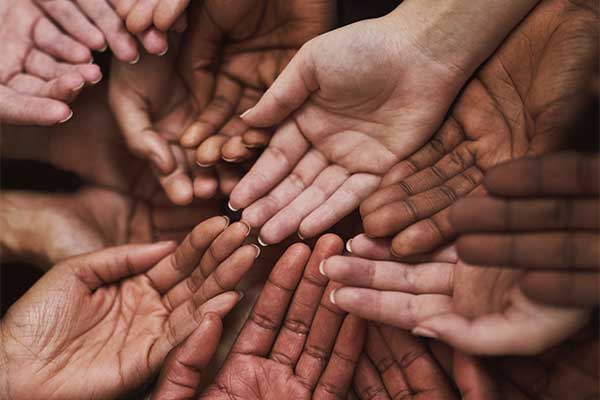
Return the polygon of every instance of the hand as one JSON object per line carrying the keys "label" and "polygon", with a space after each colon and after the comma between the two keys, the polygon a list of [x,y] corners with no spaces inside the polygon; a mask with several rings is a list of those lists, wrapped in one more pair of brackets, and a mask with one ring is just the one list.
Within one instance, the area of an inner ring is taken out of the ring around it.
{"label": "hand", "polygon": [[84,85],[97,83],[102,77],[99,67],[87,64],[91,59],[91,53],[87,48],[59,30],[41,11],[31,0],[5,0],[0,5],[0,51],[3,55],[0,64],[0,122],[23,125],[24,124],[49,125],[64,122],[72,116],[72,112],[67,104],[75,98]]}
{"label": "hand", "polygon": [[[236,163],[247,159],[257,154],[252,148],[266,146],[268,139],[268,133],[262,129],[251,129],[237,116],[254,105],[263,93],[273,82],[304,43],[334,27],[336,16],[336,2],[332,0],[251,0],[234,1],[209,0],[197,3],[191,10],[192,20],[179,65],[183,77],[201,110],[194,122],[181,138],[181,143],[185,148],[197,149],[196,158],[201,165],[214,165],[223,160]],[[157,10],[154,14],[156,21],[159,16]],[[242,143],[242,134],[246,139],[246,143]],[[174,4],[176,10],[181,1]]]}
{"label": "hand", "polygon": [[[90,49],[104,51],[109,45],[116,59],[135,64],[140,57],[135,40],[125,28],[122,18],[117,12],[118,6],[123,1],[117,0],[33,0],[48,15],[59,24],[63,30]],[[138,32],[134,32],[147,51],[152,54],[164,54],[168,49],[167,37],[165,33],[151,28]]]}
{"label": "hand", "polygon": [[296,244],[290,247],[275,266],[255,306],[238,337],[226,361],[214,381],[200,397],[204,399],[228,399],[233,398],[256,399],[277,399],[286,398],[300,399],[345,398],[350,388],[355,365],[361,352],[365,333],[365,322],[353,316],[347,316],[328,301],[329,294],[334,287],[318,272],[318,265],[323,258],[341,252],[342,244],[338,237],[331,235],[320,238],[311,256],[308,248],[302,244]]}
{"label": "hand", "polygon": [[569,130],[585,106],[590,78],[596,72],[598,51],[593,30],[598,16],[590,9],[569,1],[553,0],[541,3],[515,30],[464,89],[442,127],[433,138],[419,150],[393,167],[384,177],[380,189],[361,204],[365,233],[375,237],[395,236],[391,245],[392,253],[399,258],[428,252],[453,239],[456,233],[449,221],[449,207],[459,198],[469,194],[482,193],[481,182],[484,173],[499,163],[528,155],[546,153],[565,146],[571,134]]}
{"label": "hand", "polygon": [[187,26],[187,20],[185,12],[190,0],[158,0],[149,2],[141,0],[110,0],[115,6],[117,11],[126,22],[128,30],[131,32],[140,34],[154,27],[159,31],[166,32],[170,30],[177,32],[183,32]]}
{"label": "hand", "polygon": [[240,247],[245,238],[244,234],[231,236],[225,219],[217,216],[197,226],[178,248],[171,242],[148,245],[132,245],[114,248],[67,260],[51,269],[16,303],[10,308],[2,321],[2,353],[6,362],[1,381],[3,397],[10,393],[12,398],[47,399],[113,398],[127,393],[143,384],[157,372],[171,349],[184,341],[200,324],[207,312],[224,317],[239,300],[241,295],[231,291],[250,268],[257,254],[256,247],[248,245]]}
{"label": "hand", "polygon": [[255,128],[281,124],[265,152],[231,194],[231,207],[245,209],[242,217],[254,227],[261,227],[260,236],[263,243],[276,244],[297,230],[303,238],[311,237],[328,228],[357,207],[359,203],[376,189],[385,173],[394,165],[425,143],[439,125],[465,78],[451,66],[438,63],[422,50],[410,34],[402,34],[399,28],[403,22],[396,15],[360,22],[322,35],[305,44],[256,106],[243,116],[244,121]]}
{"label": "hand", "polygon": [[600,304],[598,280],[600,254],[598,249],[600,221],[599,206],[600,185],[599,178],[600,159],[597,155],[589,156],[572,153],[563,153],[537,158],[528,158],[504,164],[490,171],[484,181],[485,188],[495,197],[486,197],[465,199],[455,205],[451,214],[451,220],[457,232],[463,233],[457,243],[458,254],[464,261],[478,265],[503,265],[526,270],[526,274],[520,282],[521,288],[527,296],[538,301],[561,306],[594,306]]}
{"label": "hand", "polygon": [[[5,228],[0,236],[4,258],[24,260],[46,269],[68,258],[114,246],[169,240],[181,241],[197,223],[219,214],[219,203],[197,204],[182,208],[169,203],[161,204],[159,200],[146,201],[130,197],[124,194],[96,187],[87,187],[74,194],[58,194],[10,191],[3,192],[0,205],[2,224]],[[243,224],[234,224],[243,231],[250,230]]]}
{"label": "hand", "polygon": [[[337,306],[346,311],[363,318],[410,330],[417,335],[439,339],[462,351],[472,354],[496,355],[501,354],[536,354],[560,342],[581,328],[588,321],[589,313],[585,310],[578,310],[543,305],[528,298],[520,289],[520,279],[523,275],[503,268],[490,268],[482,272],[482,267],[468,265],[457,258],[455,252],[447,251],[439,254],[428,262],[412,265],[389,261],[374,261],[368,259],[336,256],[325,260],[320,270],[329,278],[346,286],[336,290],[331,297]],[[370,257],[366,250],[360,257]]]}

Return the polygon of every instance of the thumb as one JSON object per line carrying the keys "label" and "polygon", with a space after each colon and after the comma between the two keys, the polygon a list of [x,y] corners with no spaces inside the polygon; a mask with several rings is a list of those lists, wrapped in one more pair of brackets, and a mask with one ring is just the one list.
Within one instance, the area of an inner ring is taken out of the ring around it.
{"label": "thumb", "polygon": [[0,121],[11,124],[20,125],[40,125],[47,126],[65,122],[72,116],[72,112],[68,105],[60,101],[44,98],[21,94],[7,87],[0,85]]}
{"label": "thumb", "polygon": [[74,269],[76,276],[92,291],[104,285],[118,282],[124,279],[144,272],[156,264],[162,259],[174,251],[177,245],[175,242],[169,241],[143,245],[128,245],[115,247],[73,258],[64,263]]}
{"label": "thumb", "polygon": [[240,116],[249,125],[253,127],[268,127],[278,124],[299,108],[318,87],[313,52],[314,45],[311,40],[302,47],[271,86],[264,94],[256,105]]}
{"label": "thumb", "polygon": [[173,350],[167,358],[162,368],[161,373],[151,399],[188,399],[193,398],[202,382],[202,378],[218,347],[222,333],[222,323],[220,317],[212,312],[205,315],[198,328],[179,346]]}

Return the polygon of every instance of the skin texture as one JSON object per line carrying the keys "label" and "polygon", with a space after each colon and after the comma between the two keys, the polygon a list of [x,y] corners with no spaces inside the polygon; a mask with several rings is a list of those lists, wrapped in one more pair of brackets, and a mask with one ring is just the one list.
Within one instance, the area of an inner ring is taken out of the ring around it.
{"label": "skin texture", "polygon": [[[196,149],[196,161],[202,165],[213,165],[223,161],[239,162],[257,155],[251,148],[265,146],[269,137],[263,129],[251,129],[237,116],[256,104],[261,95],[274,81],[304,43],[334,27],[336,15],[336,2],[331,0],[288,1],[280,0],[255,0],[233,1],[209,0],[200,3],[192,8],[192,24],[186,39],[187,43],[179,64],[181,73],[200,107],[201,112],[182,137],[181,144],[187,148]],[[246,145],[242,140],[242,134],[247,140]]]}
{"label": "skin texture", "polygon": [[0,65],[0,123],[50,125],[63,122],[72,116],[72,112],[67,104],[73,100],[85,85],[97,83],[103,77],[98,67],[87,63],[92,59],[89,49],[68,35],[61,32],[59,27],[49,20],[31,0],[6,0],[0,6],[0,18],[3,22],[0,28],[0,50],[3,55]]}
{"label": "skin texture", "polygon": [[375,237],[394,237],[391,243],[391,251],[397,258],[430,252],[455,237],[456,233],[449,220],[449,208],[456,200],[467,195],[484,193],[481,183],[484,174],[499,163],[529,155],[539,155],[565,147],[571,135],[568,131],[586,104],[590,79],[598,68],[597,3],[561,0],[544,1],[519,25],[464,89],[445,122],[433,138],[419,150],[392,168],[383,178],[382,188],[362,202],[360,209],[366,234]]}
{"label": "skin texture", "polygon": [[228,221],[222,217],[214,217],[197,226],[178,248],[172,241],[149,245],[132,245],[114,248],[70,259],[54,267],[11,307],[2,321],[2,351],[5,367],[2,371],[3,397],[26,398],[57,398],[66,399],[119,397],[137,388],[157,373],[170,351],[185,340],[201,323],[207,313],[213,313],[223,317],[240,300],[240,294],[231,291],[250,268],[257,254],[257,247],[248,245],[242,246],[246,232],[236,233],[234,225],[226,229]]}
{"label": "skin texture", "polygon": [[[600,252],[598,247],[599,211],[599,158],[595,155],[588,156],[575,153],[564,153],[535,158],[528,158],[504,164],[494,169],[486,176],[484,184],[488,192],[496,197],[475,197],[461,201],[452,210],[451,219],[458,232],[464,233],[457,242],[458,255],[466,261],[478,265],[502,265],[527,271],[521,283],[522,290],[531,298],[552,304],[566,306],[594,306],[599,304],[598,289],[598,275]],[[518,183],[514,181],[513,176],[520,176]]]}
{"label": "skin texture", "polygon": [[370,261],[368,252],[360,255],[367,258],[333,257],[325,261],[321,269],[327,277],[344,285],[331,296],[335,304],[346,311],[363,318],[388,324],[405,329],[412,330],[413,334],[439,339],[462,351],[471,354],[495,355],[504,354],[536,354],[560,342],[579,330],[588,321],[589,311],[551,306],[535,302],[524,294],[520,287],[522,275],[503,268],[488,268],[491,273],[480,275],[481,267],[469,265],[458,259],[454,251],[449,250],[424,263],[406,264],[390,261]]}
{"label": "skin texture", "polygon": [[298,244],[289,247],[272,271],[253,310],[241,331],[225,363],[213,382],[199,397],[205,399],[277,399],[346,398],[352,379],[353,371],[361,351],[367,323],[353,316],[347,316],[329,302],[328,295],[333,288],[318,272],[318,265],[324,257],[341,252],[343,242],[335,235],[326,235],[319,240],[312,254],[306,245]]}

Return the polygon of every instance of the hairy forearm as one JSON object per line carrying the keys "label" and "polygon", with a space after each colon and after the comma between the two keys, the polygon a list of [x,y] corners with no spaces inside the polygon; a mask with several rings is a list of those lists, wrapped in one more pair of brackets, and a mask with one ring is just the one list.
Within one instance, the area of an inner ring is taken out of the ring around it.
{"label": "hairy forearm", "polygon": [[406,0],[386,17],[404,34],[412,34],[415,42],[432,60],[446,65],[456,70],[467,78],[489,57],[511,31],[529,12],[540,0],[480,0],[476,1],[454,0],[439,1],[435,0]]}

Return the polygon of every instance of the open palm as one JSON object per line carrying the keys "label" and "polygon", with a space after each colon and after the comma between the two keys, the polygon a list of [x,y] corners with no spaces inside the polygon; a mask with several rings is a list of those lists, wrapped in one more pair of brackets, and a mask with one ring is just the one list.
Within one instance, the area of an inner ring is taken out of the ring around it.
{"label": "open palm", "polygon": [[223,316],[240,300],[240,294],[231,291],[251,266],[257,254],[256,246],[242,246],[247,229],[240,235],[226,228],[227,219],[215,217],[198,226],[178,248],[171,241],[148,245],[119,247],[71,259],[53,268],[9,310],[2,322],[3,343],[7,364],[9,392],[16,397],[39,398],[111,398],[127,393],[143,384],[157,372],[168,353],[191,334],[208,312]]}
{"label": "open palm", "polygon": [[361,22],[324,34],[309,42],[302,48],[259,102],[243,118],[250,126],[265,127],[280,123],[279,127],[262,156],[231,194],[231,207],[246,208],[242,217],[256,227],[261,227],[261,240],[268,244],[276,243],[298,230],[302,237],[311,237],[328,228],[357,207],[360,202],[377,188],[383,175],[395,164],[427,141],[441,122],[446,111],[463,81],[453,69],[430,60],[408,37],[391,33],[395,27],[385,18]]}

